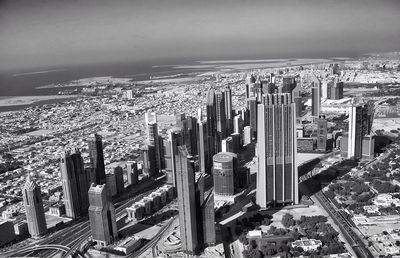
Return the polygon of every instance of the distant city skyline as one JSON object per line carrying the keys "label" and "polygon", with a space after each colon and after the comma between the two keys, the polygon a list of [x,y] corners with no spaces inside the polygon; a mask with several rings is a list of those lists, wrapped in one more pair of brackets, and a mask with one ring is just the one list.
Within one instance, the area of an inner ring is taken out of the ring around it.
{"label": "distant city skyline", "polygon": [[375,1],[371,0],[337,1],[323,0],[285,1],[224,1],[184,1],[180,0],[164,1],[81,1],[1,1],[0,6],[0,70],[58,66],[77,64],[97,63],[138,60],[149,60],[175,58],[219,59],[240,58],[319,57],[345,55],[356,55],[362,53],[399,50],[398,43],[400,39],[400,2],[392,0]]}

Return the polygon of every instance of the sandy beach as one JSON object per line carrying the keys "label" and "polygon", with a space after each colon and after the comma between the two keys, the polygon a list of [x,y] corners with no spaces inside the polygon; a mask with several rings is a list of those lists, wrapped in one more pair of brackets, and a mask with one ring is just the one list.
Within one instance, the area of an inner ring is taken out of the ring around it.
{"label": "sandy beach", "polygon": [[78,96],[74,95],[48,95],[44,96],[10,96],[0,97],[0,107],[14,106],[25,105],[33,104],[40,101],[50,100],[57,99],[66,99],[75,98]]}

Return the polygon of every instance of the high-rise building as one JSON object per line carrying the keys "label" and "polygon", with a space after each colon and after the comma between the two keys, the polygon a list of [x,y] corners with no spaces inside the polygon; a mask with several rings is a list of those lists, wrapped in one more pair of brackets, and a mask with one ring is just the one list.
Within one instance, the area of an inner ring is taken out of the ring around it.
{"label": "high-rise building", "polygon": [[312,83],[312,89],[311,87],[312,95],[312,116],[317,117],[319,117],[320,113],[321,98],[320,91],[320,82],[318,78],[315,78],[313,82]]}
{"label": "high-rise building", "polygon": [[337,81],[339,80],[337,76],[335,76],[333,84],[333,87],[331,89],[331,99],[336,99],[334,100],[342,99],[343,97],[343,88],[344,84],[345,83]]}
{"label": "high-rise building", "polygon": [[252,133],[251,137],[255,137],[257,132],[257,99],[254,97],[252,97],[247,100],[248,104],[249,112],[250,113],[249,120],[249,124],[252,129]]}
{"label": "high-rise building", "polygon": [[374,157],[375,139],[374,135],[366,135],[363,137],[362,148],[362,159],[365,160],[372,160]]}
{"label": "high-rise building", "polygon": [[229,86],[225,88],[223,92],[224,93],[225,105],[226,120],[227,126],[226,125],[227,135],[228,135],[232,133],[233,131],[233,118],[232,99],[232,94],[231,89]]}
{"label": "high-rise building", "polygon": [[325,116],[321,115],[317,121],[317,149],[324,152],[327,151],[327,121],[325,118]]}
{"label": "high-rise building", "polygon": [[213,168],[214,188],[214,192],[219,195],[234,195],[235,191],[235,178],[237,175],[237,168],[238,170],[237,161],[237,154],[229,152],[221,152],[213,156]]}
{"label": "high-rise building", "polygon": [[117,195],[117,191],[116,178],[114,173],[107,173],[106,176],[106,187],[108,191],[109,195],[110,196],[112,197]]}
{"label": "high-rise building", "polygon": [[152,177],[157,174],[157,167],[156,150],[155,146],[149,145],[145,145],[147,146],[143,146],[141,150],[142,150],[143,168],[143,172],[151,177]]}
{"label": "high-rise building", "polygon": [[108,193],[107,188],[105,184],[101,185],[92,184],[88,192],[89,196],[89,217],[91,230],[94,241],[100,246],[106,246],[114,242],[117,238],[117,230],[115,210],[114,206],[110,200],[111,198]]}
{"label": "high-rise building", "polygon": [[137,163],[136,161],[132,161],[127,163],[127,177],[128,185],[137,185],[138,183],[138,170]]}
{"label": "high-rise building", "polygon": [[179,212],[179,220],[181,236],[181,246],[183,251],[189,253],[194,253],[198,250],[199,246],[197,227],[197,220],[195,196],[195,184],[194,163],[191,159],[185,146],[178,146],[179,152],[176,157],[177,183],[177,189]]}
{"label": "high-rise building", "polygon": [[288,93],[292,94],[293,90],[295,89],[296,85],[295,77],[291,76],[284,76],[283,79],[281,93]]}
{"label": "high-rise building", "polygon": [[246,126],[244,127],[244,131],[243,135],[244,133],[243,140],[244,138],[243,142],[243,146],[245,146],[251,143],[252,142],[252,138],[253,132],[251,131],[253,131],[251,126]]}
{"label": "high-rise building", "polygon": [[73,154],[65,153],[61,158],[60,165],[61,177],[66,215],[67,217],[76,218],[86,214],[89,206],[88,198],[89,178],[87,174],[88,170],[84,169],[82,156],[78,150],[75,151],[77,152]]}
{"label": "high-rise building", "polygon": [[298,177],[296,159],[297,154],[296,139],[295,105],[291,100],[291,94],[287,93],[281,94],[268,94],[264,96],[263,103],[258,105],[257,151],[258,159],[257,189],[256,194],[256,199],[261,208],[265,208],[269,205],[298,204]]}
{"label": "high-rise building", "polygon": [[362,159],[362,149],[363,137],[370,134],[371,127],[372,113],[371,115],[372,110],[369,109],[368,105],[352,105],[349,109],[349,127],[347,136],[348,138],[347,146],[341,143],[341,149],[347,148],[347,158],[353,158],[357,160]]}
{"label": "high-rise building", "polygon": [[214,201],[214,195],[213,191],[209,191],[204,198],[203,205],[202,203],[201,210],[202,223],[203,233],[203,244],[206,246],[214,245],[216,242],[215,218]]}
{"label": "high-rise building", "polygon": [[169,134],[168,138],[165,142],[165,152],[164,156],[165,158],[167,179],[167,183],[172,185],[176,188],[176,166],[175,162],[176,156],[178,152],[178,146],[184,144],[184,142],[180,128],[173,128],[168,132]]}
{"label": "high-rise building", "polygon": [[118,166],[114,168],[114,172],[116,185],[117,195],[119,195],[123,193],[125,188],[124,187],[123,171],[122,167]]}
{"label": "high-rise building", "polygon": [[33,238],[37,238],[43,235],[47,232],[47,228],[46,223],[44,210],[41,192],[40,186],[37,185],[35,181],[32,180],[28,173],[27,179],[23,191],[23,201],[24,203],[28,228],[30,234]]}
{"label": "high-rise building", "polygon": [[219,143],[217,139],[217,129],[216,108],[216,98],[214,89],[211,88],[208,92],[207,95],[207,104],[206,108],[207,114],[207,123],[208,147],[209,153],[211,156],[217,153]]}
{"label": "high-rise building", "polygon": [[237,115],[234,117],[233,128],[234,128],[233,133],[242,134],[243,132],[243,120],[241,116],[242,115]]}
{"label": "high-rise building", "polygon": [[200,172],[206,173],[209,174],[211,173],[210,169],[210,165],[208,147],[208,140],[207,142],[208,137],[207,130],[207,126],[206,122],[199,119],[198,122],[198,136],[199,134],[198,141],[198,150],[199,162]]}
{"label": "high-rise building", "polygon": [[217,150],[219,151],[221,147],[220,146],[221,140],[225,138],[227,134],[227,124],[225,108],[225,98],[223,93],[222,92],[218,92],[215,94],[216,98],[216,112],[217,132],[218,145]]}
{"label": "high-rise building", "polygon": [[[158,173],[162,166],[161,157],[160,145],[158,133],[157,115],[153,112],[154,113],[145,113],[145,121],[147,128],[147,137],[146,141],[148,146],[152,146],[154,148],[148,147],[149,151],[148,154],[151,161],[155,160],[154,169],[154,174],[149,175],[152,176]],[[153,117],[152,121],[151,122],[151,117]],[[150,150],[150,149],[154,150],[154,152]]]}
{"label": "high-rise building", "polygon": [[94,170],[95,178],[95,182],[93,183],[99,184],[103,184],[106,182],[105,169],[104,162],[104,158],[102,142],[102,138],[99,134],[94,134],[94,139],[90,139],[88,143],[89,147],[89,153],[91,165]]}

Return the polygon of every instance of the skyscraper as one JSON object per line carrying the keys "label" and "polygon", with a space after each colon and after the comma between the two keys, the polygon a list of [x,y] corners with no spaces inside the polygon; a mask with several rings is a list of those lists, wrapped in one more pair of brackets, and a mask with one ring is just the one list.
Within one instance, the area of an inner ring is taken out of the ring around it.
{"label": "skyscraper", "polygon": [[250,120],[249,118],[250,123],[251,124],[249,124],[252,130],[252,134],[251,137],[254,137],[257,133],[257,100],[255,97],[251,97],[247,100],[250,114]]}
{"label": "skyscraper", "polygon": [[233,131],[233,119],[232,100],[232,94],[231,89],[228,85],[228,87],[224,88],[223,94],[224,92],[225,106],[225,110],[227,126],[226,125],[227,135],[230,135]]}
{"label": "skyscraper", "polygon": [[203,205],[202,203],[201,210],[202,223],[203,233],[203,244],[206,246],[214,245],[216,242],[215,218],[214,201],[214,195],[213,191],[209,191],[204,198]]}
{"label": "skyscraper", "polygon": [[233,153],[229,152],[221,152],[214,155],[213,160],[213,170],[214,188],[214,192],[219,195],[234,195],[235,189],[235,177],[237,177],[237,155]]}
{"label": "skyscraper", "polygon": [[372,115],[373,110],[369,109],[368,105],[352,105],[349,109],[349,127],[347,136],[348,138],[347,146],[341,144],[341,148],[347,148],[347,158],[353,158],[357,160],[362,158],[362,145],[364,136],[370,134],[371,127]]}
{"label": "skyscraper", "polygon": [[261,208],[265,208],[269,205],[298,204],[298,177],[296,159],[297,152],[296,141],[295,105],[291,100],[291,93],[283,93],[281,94],[268,94],[264,96],[263,103],[258,105],[257,151],[258,157],[258,165],[257,184],[256,199]]}
{"label": "skyscraper", "polygon": [[176,166],[175,162],[176,156],[178,152],[178,146],[183,145],[183,141],[182,132],[179,128],[175,127],[177,128],[171,128],[169,132],[168,133],[168,138],[165,142],[165,158],[166,168],[165,168],[167,176],[167,182],[175,187],[176,187]]}
{"label": "skyscraper", "polygon": [[92,235],[94,240],[98,245],[102,246],[106,246],[114,242],[117,238],[117,231],[115,211],[114,205],[112,203],[105,184],[101,185],[92,184],[88,192],[89,196],[89,217]]}
{"label": "skyscraper", "polygon": [[315,78],[313,82],[312,83],[312,89],[311,87],[312,95],[312,116],[317,117],[319,117],[320,111],[321,98],[320,91],[320,82],[318,78]]}
{"label": "skyscraper", "polygon": [[141,152],[142,150],[143,168],[143,172],[149,175],[149,177],[152,177],[157,174],[157,167],[156,150],[155,146],[151,145],[146,145],[142,147]]}
{"label": "skyscraper", "polygon": [[137,163],[136,161],[132,161],[127,163],[127,177],[128,185],[134,185],[138,184],[138,170]]}
{"label": "skyscraper", "polygon": [[218,145],[217,150],[220,151],[221,147],[220,148],[221,140],[224,139],[227,135],[227,122],[225,108],[225,97],[223,93],[222,92],[218,92],[215,94],[216,98],[216,111],[217,131]]}
{"label": "skyscraper", "polygon": [[102,138],[99,134],[94,134],[94,139],[90,139],[88,143],[89,147],[89,153],[91,165],[94,170],[95,176],[95,182],[93,183],[100,184],[104,184],[106,181],[103,150],[102,142]]}
{"label": "skyscraper", "polygon": [[211,174],[210,168],[210,165],[208,147],[208,141],[207,126],[206,122],[199,119],[198,122],[198,150],[199,162],[200,172]]}
{"label": "skyscraper", "polygon": [[76,218],[86,214],[89,206],[88,196],[89,180],[88,182],[89,177],[87,174],[88,170],[84,169],[82,156],[78,150],[73,154],[65,153],[61,158],[60,165],[61,177],[64,197],[64,201],[66,213],[66,216],[73,218]]}
{"label": "skyscraper", "polygon": [[42,199],[40,186],[37,185],[36,182],[31,179],[29,173],[23,191],[23,200],[25,208],[27,222],[30,235],[34,238],[38,238],[46,233],[47,229],[44,210]]}
{"label": "skyscraper", "polygon": [[119,195],[123,193],[125,189],[124,186],[123,171],[122,167],[118,166],[114,168],[114,173],[115,177],[116,185],[117,194]]}
{"label": "skyscraper", "polygon": [[209,146],[208,149],[211,156],[217,153],[219,142],[218,144],[217,135],[217,128],[216,107],[216,98],[214,89],[210,88],[207,94],[206,112],[207,110],[207,122],[208,144]]}
{"label": "skyscraper", "polygon": [[321,115],[317,121],[317,150],[325,152],[327,149],[327,120],[326,120],[324,115]]}
{"label": "skyscraper", "polygon": [[[151,155],[148,160],[155,160],[154,168],[154,172],[151,176],[158,173],[161,167],[161,156],[158,132],[157,116],[154,112],[152,113],[145,113],[145,121],[147,128],[147,141],[146,139],[148,146],[149,146],[149,150],[154,148],[154,152],[151,151],[147,154]],[[151,122],[151,117],[153,117],[153,119]],[[151,145],[153,148],[150,147]]]}
{"label": "skyscraper", "polygon": [[197,220],[195,196],[195,183],[194,164],[185,146],[178,146],[179,153],[177,153],[176,160],[177,189],[179,212],[179,218],[181,237],[181,244],[183,252],[191,253],[195,253],[199,247],[197,227]]}

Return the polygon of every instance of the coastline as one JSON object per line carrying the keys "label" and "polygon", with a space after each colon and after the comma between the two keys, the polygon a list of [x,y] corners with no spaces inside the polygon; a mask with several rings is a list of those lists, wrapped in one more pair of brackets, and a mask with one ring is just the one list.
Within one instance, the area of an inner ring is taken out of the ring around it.
{"label": "coastline", "polygon": [[0,107],[7,107],[20,106],[31,105],[42,101],[57,100],[66,100],[79,97],[76,95],[47,95],[43,96],[4,96],[0,97]]}

